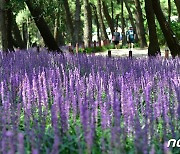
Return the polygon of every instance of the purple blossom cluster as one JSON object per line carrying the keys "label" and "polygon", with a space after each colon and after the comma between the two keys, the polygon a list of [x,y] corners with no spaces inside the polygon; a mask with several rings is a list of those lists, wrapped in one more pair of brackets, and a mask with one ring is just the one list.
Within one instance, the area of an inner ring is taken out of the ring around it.
{"label": "purple blossom cluster", "polygon": [[140,59],[116,58],[112,58],[82,54],[76,55],[66,55],[54,54],[43,51],[39,53],[31,50],[29,51],[19,51],[7,54],[0,53],[0,153],[7,153],[12,154],[17,152],[21,154],[29,152],[34,154],[41,153],[111,153],[136,153],[153,154],[157,152],[162,153],[170,151],[165,145],[170,138],[178,139],[180,135],[179,131],[180,125],[180,59],[171,59],[167,60],[162,58],[150,59],[138,58]]}

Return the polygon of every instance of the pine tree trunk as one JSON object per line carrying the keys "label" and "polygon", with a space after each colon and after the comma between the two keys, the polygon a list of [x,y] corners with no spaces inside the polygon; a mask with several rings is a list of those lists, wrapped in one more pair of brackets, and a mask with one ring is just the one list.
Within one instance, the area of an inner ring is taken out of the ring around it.
{"label": "pine tree trunk", "polygon": [[28,33],[27,26],[27,22],[23,22],[22,27],[22,33],[23,41],[27,49],[28,44],[27,46],[28,42]]}
{"label": "pine tree trunk", "polygon": [[75,43],[80,43],[80,35],[79,37],[80,30],[80,26],[81,20],[80,19],[81,7],[80,0],[76,0],[76,7],[75,18],[75,22],[74,35]]}
{"label": "pine tree trunk", "polygon": [[52,34],[49,29],[47,24],[42,15],[40,8],[36,5],[37,6],[33,5],[33,4],[32,0],[27,0],[25,1],[31,13],[31,14],[33,17],[37,27],[38,28],[45,43],[49,50],[52,51],[62,52],[59,48]]}
{"label": "pine tree trunk", "polygon": [[72,17],[69,6],[68,0],[63,0],[63,4],[65,9],[66,14],[66,18],[67,24],[71,38],[72,45],[73,44],[75,43],[74,37],[73,39],[74,34],[74,30]]}
{"label": "pine tree trunk", "polygon": [[119,24],[118,26],[119,20],[119,18],[120,14],[117,14],[115,20],[116,18],[116,25],[115,23],[116,29],[115,31],[117,32],[118,28]]}
{"label": "pine tree trunk", "polygon": [[[12,29],[12,17],[10,7],[7,11],[7,21],[6,26],[7,24],[7,29],[8,43],[8,48],[10,51],[14,51],[13,44]],[[9,0],[5,1],[8,3],[9,3]]]}
{"label": "pine tree trunk", "polygon": [[57,12],[54,26],[54,36],[55,40],[59,46],[59,37],[60,33],[59,29],[60,23],[60,8],[59,7],[61,6],[58,6],[57,10],[58,8]]}
{"label": "pine tree trunk", "polygon": [[111,32],[113,35],[114,30],[114,26],[113,21],[109,13],[108,8],[104,0],[103,1],[102,3],[103,7],[103,12],[109,27],[110,27]]}
{"label": "pine tree trunk", "polygon": [[121,0],[121,22],[122,36],[122,45],[125,45],[126,39],[125,31],[125,27],[124,14],[124,0]]}
{"label": "pine tree trunk", "polygon": [[99,24],[97,11],[96,6],[93,4],[91,4],[91,5],[93,9],[95,21],[97,28],[97,39],[99,43],[101,41],[100,34],[100,25]]}
{"label": "pine tree trunk", "polygon": [[21,33],[15,19],[15,17],[12,17],[12,23],[13,21],[12,26],[12,30],[15,42],[16,42],[16,47],[19,47],[21,49],[25,49],[26,47],[25,42],[24,44],[23,40],[21,36]]}
{"label": "pine tree trunk", "polygon": [[[112,0],[111,1],[111,17],[113,25],[114,26],[114,4]],[[112,28],[114,29],[114,27]]]}
{"label": "pine tree trunk", "polygon": [[1,10],[0,15],[0,23],[2,39],[2,48],[4,52],[13,51],[14,51],[13,47],[13,43],[12,32],[11,33],[12,29],[12,19],[10,7],[9,9],[7,6],[9,4],[9,0],[0,0],[0,12]]}
{"label": "pine tree trunk", "polygon": [[147,21],[149,29],[149,43],[148,52],[148,56],[156,56],[159,52],[160,54],[160,49],[157,36],[156,27],[155,21],[155,17],[152,4],[151,0],[145,0],[145,8]]}
{"label": "pine tree trunk", "polygon": [[180,0],[174,0],[175,3],[177,8],[179,20],[180,22]]}
{"label": "pine tree trunk", "polygon": [[139,33],[138,37],[139,36],[140,43],[140,47],[143,48],[147,46],[146,38],[145,35],[145,31],[143,18],[142,11],[141,7],[140,2],[139,0],[133,0],[135,1],[136,13],[136,18],[137,30],[136,28],[138,35]]}
{"label": "pine tree trunk", "polygon": [[168,21],[170,25],[171,21],[171,9],[172,11],[171,4],[171,0],[168,0]]}
{"label": "pine tree trunk", "polygon": [[59,37],[60,33],[59,28],[59,21],[58,16],[55,20],[54,31],[54,38],[58,45],[59,45]]}
{"label": "pine tree trunk", "polygon": [[102,9],[101,0],[97,0],[97,9],[99,22],[101,34],[101,38],[104,42],[104,40],[108,40],[108,36],[106,30],[103,20],[102,12],[101,9]]}
{"label": "pine tree trunk", "polygon": [[89,0],[84,0],[84,39],[85,47],[90,47],[90,46],[92,39],[92,21],[91,10]]}
{"label": "pine tree trunk", "polygon": [[180,45],[179,45],[177,37],[175,35],[172,30],[163,13],[161,8],[160,1],[158,0],[151,0],[152,2],[153,8],[158,21],[160,25],[162,31],[167,42],[167,44],[171,52],[171,55],[174,57],[178,55],[179,57],[180,55]]}
{"label": "pine tree trunk", "polygon": [[60,6],[61,7],[59,3],[58,10],[56,16],[54,28],[54,35],[55,41],[56,41],[58,45],[64,45],[65,44],[64,37],[62,35],[62,31],[61,33],[59,26],[60,28],[60,12],[61,14],[60,10]]}
{"label": "pine tree trunk", "polygon": [[88,6],[89,11],[88,9],[89,15],[89,19],[88,19],[90,24],[89,25],[89,37],[90,43],[89,41],[89,46],[91,46],[92,40],[92,9],[90,5],[90,3],[88,4],[89,8]]}

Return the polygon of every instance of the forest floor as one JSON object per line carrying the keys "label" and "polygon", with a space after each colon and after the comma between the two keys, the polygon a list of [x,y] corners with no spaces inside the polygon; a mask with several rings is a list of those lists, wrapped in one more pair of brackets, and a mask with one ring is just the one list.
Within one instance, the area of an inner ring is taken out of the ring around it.
{"label": "forest floor", "polygon": [[[114,57],[128,57],[129,55],[129,49],[111,49],[111,55]],[[148,55],[148,50],[147,48],[143,49],[138,48],[134,48],[133,50],[132,48],[132,53],[133,57],[147,57]],[[95,53],[95,55],[99,55],[106,56],[108,55],[108,51],[104,51],[106,52],[101,52]],[[163,56],[164,58],[165,54],[165,50],[163,49],[161,49],[161,56]]]}
{"label": "forest floor", "polygon": [[[128,57],[129,55],[129,49],[111,49],[110,48],[112,57]],[[142,57],[146,57],[144,58],[148,57],[148,48],[140,49],[142,48],[134,48],[133,50],[132,48],[132,53],[133,57],[138,57],[136,58],[140,57],[138,58]],[[99,55],[104,56],[108,56],[108,50],[106,51],[100,52],[96,52],[95,55],[97,56]],[[68,50],[68,46],[63,46],[60,48],[64,51],[63,52],[67,53],[69,52]],[[164,57],[165,55],[165,48],[161,48],[161,56]],[[168,55],[171,57],[171,54]]]}

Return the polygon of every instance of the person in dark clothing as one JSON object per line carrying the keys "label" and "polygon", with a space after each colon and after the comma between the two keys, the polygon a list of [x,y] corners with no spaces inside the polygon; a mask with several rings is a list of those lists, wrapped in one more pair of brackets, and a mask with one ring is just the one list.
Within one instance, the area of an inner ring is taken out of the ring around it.
{"label": "person in dark clothing", "polygon": [[116,49],[118,44],[119,44],[120,38],[120,33],[118,32],[114,32],[113,35],[112,42],[114,43],[115,47]]}
{"label": "person in dark clothing", "polygon": [[130,27],[128,31],[126,33],[127,38],[128,48],[131,50],[133,47],[135,40],[135,33],[133,29],[133,27]]}

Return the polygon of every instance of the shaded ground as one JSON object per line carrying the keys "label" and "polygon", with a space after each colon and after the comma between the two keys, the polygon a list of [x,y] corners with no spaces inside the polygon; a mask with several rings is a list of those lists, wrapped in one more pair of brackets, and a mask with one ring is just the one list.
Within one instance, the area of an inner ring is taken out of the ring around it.
{"label": "shaded ground", "polygon": [[[129,49],[111,49],[111,55],[114,56],[126,57],[129,56]],[[132,50],[133,57],[147,57],[148,55],[148,50],[147,48],[143,49],[136,49],[138,48]],[[95,55],[101,55],[106,56],[108,55],[108,51],[103,52],[95,53]],[[164,58],[165,53],[164,49],[161,49],[161,56],[163,56]]]}
{"label": "shaded ground", "polygon": [[[111,49],[111,55],[114,57],[128,57],[129,55],[129,49]],[[136,48],[132,49],[133,58],[134,57],[148,57],[148,48],[141,49],[139,48]],[[94,54],[96,55],[108,56],[108,51],[104,51],[106,52],[98,52]],[[62,45],[61,50],[63,50],[63,52],[68,53],[69,51],[68,46],[63,46]],[[161,49],[161,56],[164,57],[165,55],[165,49],[163,49],[165,48]],[[171,57],[171,54],[168,55]]]}

